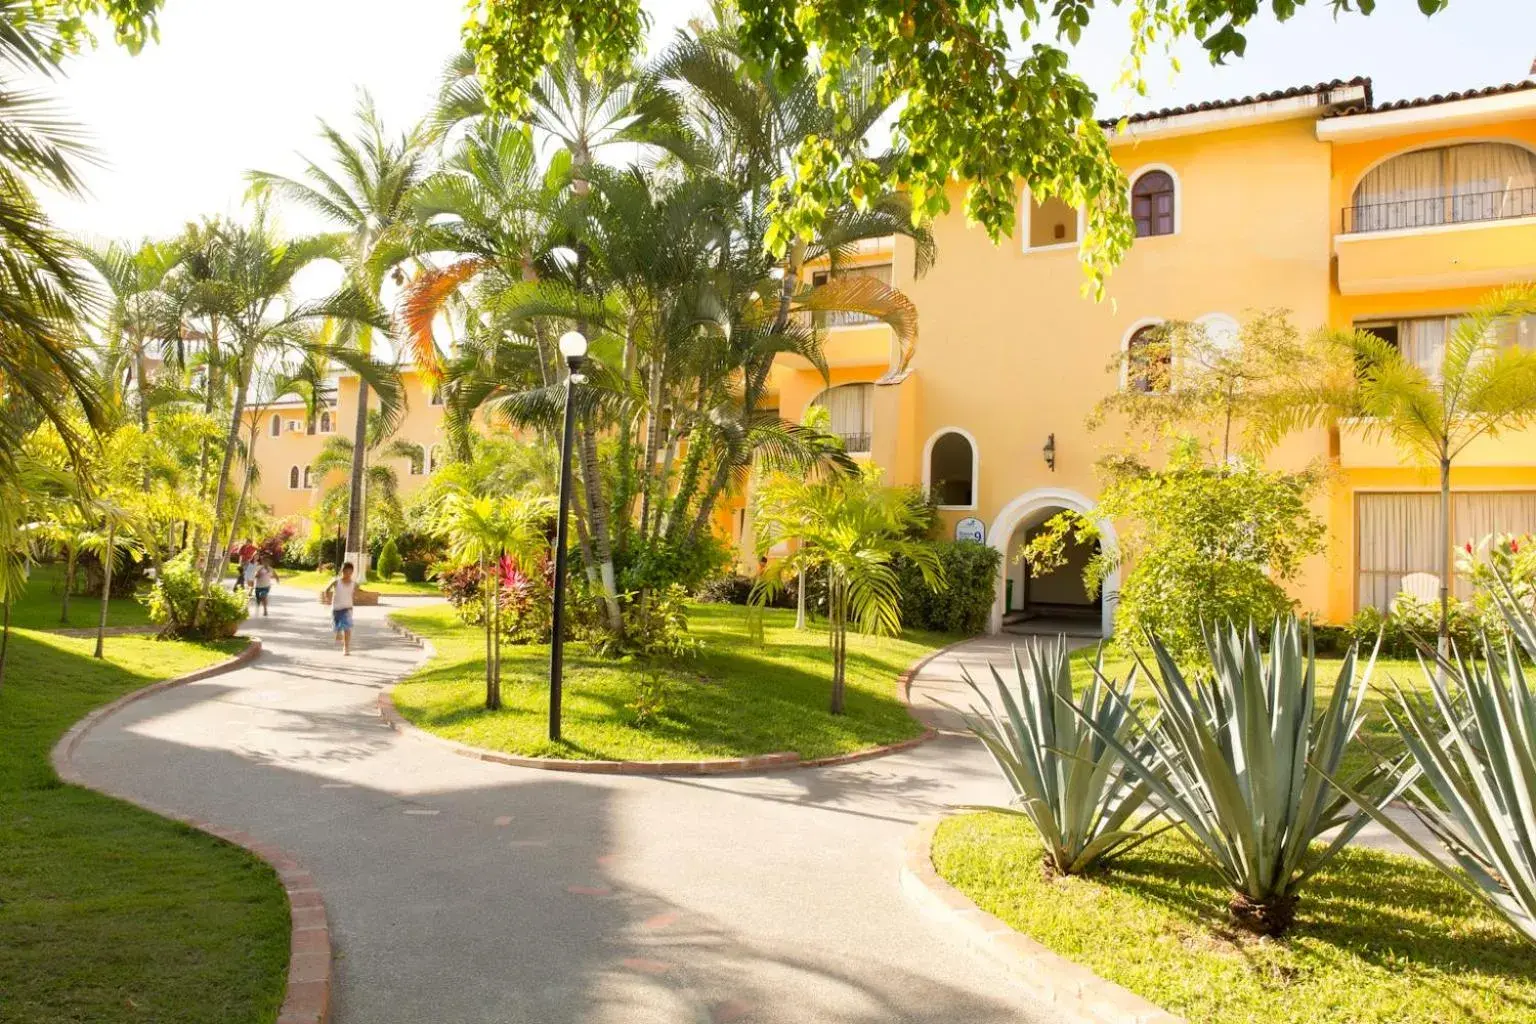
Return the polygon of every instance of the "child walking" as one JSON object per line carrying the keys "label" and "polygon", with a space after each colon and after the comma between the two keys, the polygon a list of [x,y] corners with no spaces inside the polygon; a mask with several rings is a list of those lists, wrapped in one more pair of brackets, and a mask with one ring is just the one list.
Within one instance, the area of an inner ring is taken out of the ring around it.
{"label": "child walking", "polygon": [[325,590],[324,595],[329,599],[332,611],[333,627],[336,640],[342,645],[343,655],[350,655],[350,644],[352,635],[354,598],[357,585],[354,575],[354,565],[349,561],[343,564],[340,577],[332,580]]}
{"label": "child walking", "polygon": [[269,606],[268,599],[272,585],[279,579],[278,575],[267,559],[263,558],[256,569],[254,577],[254,590],[255,600],[264,617],[269,614]]}

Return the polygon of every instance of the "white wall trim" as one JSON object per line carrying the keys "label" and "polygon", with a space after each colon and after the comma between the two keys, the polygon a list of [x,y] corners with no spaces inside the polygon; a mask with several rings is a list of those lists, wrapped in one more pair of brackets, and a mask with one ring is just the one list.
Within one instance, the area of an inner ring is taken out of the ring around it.
{"label": "white wall trim", "polygon": [[1136,181],[1145,174],[1159,170],[1169,175],[1174,185],[1174,223],[1172,235],[1153,235],[1136,237],[1133,244],[1137,244],[1153,239],[1167,237],[1176,237],[1182,233],[1182,217],[1184,201],[1184,191],[1181,178],[1175,168],[1163,163],[1150,163],[1139,166],[1127,176],[1128,188],[1126,195],[1128,204],[1130,202]]}
{"label": "white wall trim", "polygon": [[1019,223],[1021,227],[1021,251],[1027,254],[1074,249],[1078,249],[1086,233],[1086,221],[1085,210],[1081,208],[1076,209],[1077,219],[1077,240],[1069,242],[1055,243],[1043,246],[1031,247],[1029,243],[1031,231],[1032,205],[1033,196],[1026,186],[1021,191]]}
{"label": "white wall trim", "polygon": [[1137,332],[1147,327],[1157,326],[1167,322],[1165,318],[1157,317],[1148,317],[1135,320],[1124,333],[1119,346],[1121,355],[1118,378],[1118,387],[1123,392],[1128,386],[1128,371],[1129,367],[1128,352],[1129,342]]}
{"label": "white wall trim", "polygon": [[938,509],[950,511],[974,511],[977,507],[977,500],[979,496],[979,446],[974,435],[963,427],[955,426],[945,426],[935,431],[926,441],[923,448],[921,469],[923,491],[925,495],[930,494],[932,485],[931,472],[931,458],[933,449],[937,441],[943,436],[950,433],[958,434],[966,438],[971,447],[972,457],[971,503],[962,505],[939,505]]}
{"label": "white wall trim", "polygon": [[[992,522],[987,542],[1002,554],[1002,564],[995,585],[995,595],[989,623],[989,632],[995,634],[1001,631],[1004,613],[1005,583],[1008,572],[1008,548],[1015,530],[1021,522],[1038,512],[1049,509],[1066,509],[1086,514],[1092,511],[1094,502],[1078,492],[1062,488],[1041,487],[1025,492],[1002,508]],[[1120,582],[1120,571],[1117,567],[1105,578],[1102,589],[1101,633],[1107,638],[1112,632]],[[1114,545],[1118,543],[1113,524],[1107,520],[1099,520],[1096,524],[1105,544]]]}

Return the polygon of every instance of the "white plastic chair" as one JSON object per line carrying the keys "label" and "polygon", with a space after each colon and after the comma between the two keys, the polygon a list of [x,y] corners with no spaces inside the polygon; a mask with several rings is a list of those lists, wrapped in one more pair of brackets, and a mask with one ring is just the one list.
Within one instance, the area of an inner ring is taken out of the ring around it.
{"label": "white plastic chair", "polygon": [[1406,595],[1420,602],[1432,604],[1439,601],[1440,578],[1434,574],[1419,572],[1405,575],[1401,582],[1398,596]]}

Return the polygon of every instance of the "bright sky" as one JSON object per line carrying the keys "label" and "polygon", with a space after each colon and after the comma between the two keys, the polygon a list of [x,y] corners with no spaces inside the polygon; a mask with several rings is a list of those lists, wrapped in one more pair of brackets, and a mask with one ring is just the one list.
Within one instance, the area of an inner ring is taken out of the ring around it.
{"label": "bright sky", "polygon": [[[388,124],[402,126],[427,112],[443,66],[458,46],[464,0],[263,0],[259,4],[217,0],[167,0],[161,21],[162,40],[135,58],[107,45],[72,62],[69,78],[54,88],[74,118],[88,128],[105,164],[86,173],[93,194],[87,202],[56,201],[50,207],[63,227],[86,235],[132,237],[169,235],[202,214],[235,213],[245,193],[244,173],[253,168],[295,173],[298,152],[321,153],[313,132],[320,118],[342,126],[349,120],[359,87],[371,92]],[[1098,26],[1075,53],[1076,68],[1100,91],[1104,116],[1365,74],[1373,77],[1378,101],[1525,79],[1536,54],[1536,7],[1531,0],[1452,0],[1449,11],[1426,20],[1413,0],[1381,0],[1370,18],[1348,15],[1335,24],[1324,0],[1311,0],[1311,8],[1283,27],[1267,22],[1251,31],[1247,57],[1225,68],[1211,68],[1196,49],[1186,49],[1182,74],[1174,75],[1164,63],[1151,70],[1148,98],[1113,90],[1125,54],[1124,10],[1100,5]],[[655,42],[664,42],[702,4],[699,0],[646,0]],[[295,211],[284,222],[297,231],[323,226]]]}

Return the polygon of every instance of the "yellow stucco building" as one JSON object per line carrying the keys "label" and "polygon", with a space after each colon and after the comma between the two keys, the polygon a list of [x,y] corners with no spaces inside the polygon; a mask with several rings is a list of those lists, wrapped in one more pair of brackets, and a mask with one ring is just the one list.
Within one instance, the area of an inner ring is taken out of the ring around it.
{"label": "yellow stucco building", "polygon": [[[802,421],[813,403],[823,404],[849,448],[883,467],[887,483],[921,485],[940,495],[944,534],[971,530],[1005,553],[991,627],[1027,618],[1069,619],[1107,630],[1113,615],[1113,580],[1108,601],[1087,598],[1074,563],[1036,579],[1012,556],[1029,532],[1061,509],[1090,510],[1096,489],[1094,462],[1114,436],[1086,431],[1085,416],[1117,382],[1114,357],[1137,343],[1139,332],[1167,320],[1198,321],[1221,337],[1254,311],[1285,308],[1300,329],[1356,326],[1376,331],[1433,371],[1448,323],[1491,286],[1536,279],[1536,82],[1377,105],[1364,78],[1136,115],[1113,135],[1113,153],[1127,174],[1138,237],[1098,303],[1082,296],[1078,213],[1055,201],[1038,204],[1022,189],[1015,235],[996,247],[956,211],[933,224],[938,263],[917,278],[911,241],[899,238],[864,247],[847,272],[879,275],[910,296],[920,313],[916,355],[900,374],[890,329],[857,317],[833,318],[824,341],[831,382],[795,357],[782,357],[772,379],[779,414]],[[1290,437],[1271,457],[1277,465],[1298,468],[1323,458],[1337,469],[1317,507],[1330,528],[1327,554],[1312,560],[1295,590],[1303,609],[1335,622],[1391,599],[1407,574],[1436,571],[1435,474],[1385,445],[1319,429]],[[1536,530],[1536,443],[1528,436],[1506,436],[1463,455],[1453,480],[1455,534],[1463,538],[1504,530]],[[262,498],[280,515],[302,514],[310,500],[301,471],[320,439],[282,426],[264,445]],[[400,435],[429,446],[441,418],[411,377],[411,413]],[[749,507],[739,501],[723,519],[745,560],[754,561]],[[343,382],[335,415],[339,424],[351,424],[348,382]],[[1536,345],[1536,324],[1527,323],[1519,340]]]}

